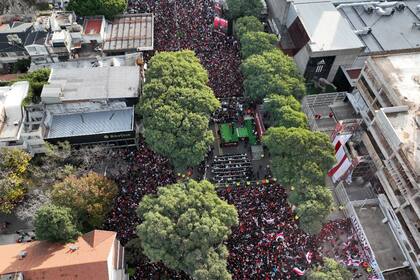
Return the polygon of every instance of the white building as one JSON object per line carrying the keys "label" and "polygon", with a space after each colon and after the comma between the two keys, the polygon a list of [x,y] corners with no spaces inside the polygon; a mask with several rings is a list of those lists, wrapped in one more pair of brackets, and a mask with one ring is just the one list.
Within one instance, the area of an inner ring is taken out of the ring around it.
{"label": "white building", "polygon": [[27,97],[29,88],[29,83],[25,81],[21,81],[7,87],[0,87],[0,147],[7,147],[24,149],[33,154],[36,153],[37,145],[43,145],[44,143],[41,135],[28,135],[25,131],[25,123],[26,113],[22,105],[23,100]]}
{"label": "white building", "polygon": [[316,81],[320,78],[325,78],[332,82],[340,65],[347,64],[352,64],[354,60],[358,57],[364,48],[364,45],[355,34],[348,23],[329,0],[295,0],[291,1],[285,0],[268,0],[269,14],[269,23],[273,30],[279,30],[281,37],[281,47],[287,54],[292,55],[299,69],[306,79]]}

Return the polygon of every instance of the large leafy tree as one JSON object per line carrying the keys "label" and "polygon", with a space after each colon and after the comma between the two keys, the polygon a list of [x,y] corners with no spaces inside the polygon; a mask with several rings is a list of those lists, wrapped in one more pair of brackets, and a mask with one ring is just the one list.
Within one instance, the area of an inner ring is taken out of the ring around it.
{"label": "large leafy tree", "polygon": [[308,183],[303,187],[301,186],[292,191],[291,192],[288,199],[292,204],[296,204],[297,208],[296,212],[300,219],[300,227],[308,233],[315,234],[319,232],[328,215],[330,214],[332,208],[333,200],[332,193],[327,187],[319,185],[312,185]]}
{"label": "large leafy tree", "polygon": [[299,73],[294,61],[279,50],[276,49],[271,51],[265,52],[259,55],[253,55],[247,58],[242,64],[241,69],[245,78],[244,83],[245,95],[252,99],[252,100],[261,102],[264,98],[270,94],[277,95],[292,95],[298,99],[300,99],[305,93],[305,86],[303,78]]}
{"label": "large leafy tree", "polygon": [[229,11],[230,17],[235,19],[240,17],[247,16],[252,16],[259,17],[261,14],[263,7],[261,0],[227,0],[227,3]]}
{"label": "large leafy tree", "polygon": [[260,32],[264,31],[264,27],[262,23],[261,23],[259,19],[253,16],[243,16],[245,17],[238,18],[235,23],[234,26],[234,30],[236,35],[238,39],[242,39],[243,35],[249,32]]}
{"label": "large leafy tree", "polygon": [[72,241],[78,235],[71,211],[69,208],[59,206],[51,205],[45,205],[36,212],[34,224],[35,228],[35,232],[37,239],[42,240],[47,240],[53,242],[59,242],[66,243]]}
{"label": "large leafy tree", "polygon": [[54,204],[70,208],[77,221],[78,226],[85,232],[101,226],[104,220],[105,216],[111,208],[112,202],[118,191],[116,184],[111,180],[95,172],[89,172],[89,173],[79,178],[75,176],[68,176],[61,182],[54,185],[51,193],[51,197]]}
{"label": "large leafy tree", "polygon": [[[263,138],[263,142],[268,148],[271,155],[272,171],[274,175],[285,185],[293,185],[298,183],[302,177],[302,168],[311,168],[319,167],[318,170],[313,171],[316,175],[316,171],[321,171],[323,177],[331,167],[335,160],[332,146],[327,135],[317,132],[313,132],[306,129],[297,128],[273,127],[268,129]],[[306,165],[309,163],[314,163],[316,167]]]}
{"label": "large leafy tree", "polygon": [[289,128],[294,127],[307,128],[307,119],[305,114],[301,111],[301,107],[299,101],[297,101],[295,97],[291,96],[274,95],[270,95],[265,101],[264,108],[267,114],[265,119],[269,126],[283,126]]}
{"label": "large leafy tree", "polygon": [[15,206],[22,200],[26,191],[25,184],[27,170],[31,156],[23,150],[10,148],[0,148],[0,212],[5,213],[10,213]]}
{"label": "large leafy tree", "polygon": [[316,200],[307,200],[299,205],[296,210],[296,214],[297,214],[300,220],[300,227],[306,232],[310,234],[315,234],[319,233],[326,218],[330,212],[330,209],[328,209],[323,205]]}
{"label": "large leafy tree", "polygon": [[241,44],[241,54],[244,59],[252,55],[259,55],[267,51],[270,51],[276,49],[277,38],[276,35],[263,32],[248,32],[243,35],[240,40]]}
{"label": "large leafy tree", "polygon": [[181,170],[200,164],[208,150],[208,146],[213,142],[214,138],[208,126],[210,115],[221,105],[215,97],[212,91],[208,86],[208,74],[192,51],[182,51],[180,52],[160,52],[151,59],[149,68],[146,74],[147,81],[144,90],[144,94],[137,108],[138,112],[142,117],[145,130],[144,134],[146,143],[156,152],[169,158],[176,169]]}
{"label": "large leafy tree", "polygon": [[311,269],[306,277],[309,280],[348,280],[352,279],[352,275],[350,271],[348,271],[345,267],[338,263],[333,259],[329,258],[324,258],[324,261],[323,259],[324,264],[322,267],[318,267],[314,269]]}
{"label": "large leafy tree", "polygon": [[66,9],[70,11],[74,11],[78,16],[104,15],[107,19],[111,19],[115,16],[123,13],[127,6],[127,0],[70,0],[69,4],[67,5]]}
{"label": "large leafy tree", "polygon": [[235,207],[226,203],[217,196],[214,185],[207,181],[197,182],[191,179],[191,181],[179,183],[160,188],[156,196],[147,195],[143,198],[138,209],[138,215],[144,221],[138,226],[137,231],[144,254],[150,258],[152,262],[161,261],[170,268],[184,271],[196,279],[232,279],[226,268],[227,250],[223,243],[231,233],[231,227],[238,224],[238,216]]}

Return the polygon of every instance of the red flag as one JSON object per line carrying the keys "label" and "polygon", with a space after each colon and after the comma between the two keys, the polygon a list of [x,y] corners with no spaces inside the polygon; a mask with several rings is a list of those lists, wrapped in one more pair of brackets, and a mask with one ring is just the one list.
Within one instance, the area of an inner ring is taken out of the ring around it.
{"label": "red flag", "polygon": [[303,276],[305,273],[305,271],[303,271],[296,267],[294,267],[293,269],[293,273],[294,272],[299,276]]}

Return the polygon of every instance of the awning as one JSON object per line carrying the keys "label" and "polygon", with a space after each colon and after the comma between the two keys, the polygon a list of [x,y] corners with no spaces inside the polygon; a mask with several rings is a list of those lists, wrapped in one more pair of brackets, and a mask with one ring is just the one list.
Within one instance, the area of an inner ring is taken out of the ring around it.
{"label": "awning", "polygon": [[265,130],[264,123],[263,123],[261,114],[259,110],[258,109],[255,113],[255,120],[257,132],[259,137],[261,138],[265,132]]}

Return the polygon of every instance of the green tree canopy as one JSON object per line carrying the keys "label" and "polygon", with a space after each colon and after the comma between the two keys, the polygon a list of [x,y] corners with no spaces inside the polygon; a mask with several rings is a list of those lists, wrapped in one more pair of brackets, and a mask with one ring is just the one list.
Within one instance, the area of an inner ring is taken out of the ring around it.
{"label": "green tree canopy", "polygon": [[310,234],[317,234],[321,230],[322,226],[331,210],[326,208],[316,200],[307,200],[299,205],[296,210],[296,214],[298,215],[300,221],[299,222],[300,227],[306,232]]}
{"label": "green tree canopy", "polygon": [[288,200],[293,204],[297,205],[296,213],[300,218],[300,227],[307,232],[311,234],[315,234],[319,232],[322,227],[322,225],[326,220],[327,216],[331,213],[333,203],[333,199],[331,191],[327,187],[318,185],[316,186],[308,184],[304,188],[296,189],[290,193]]}
{"label": "green tree canopy", "polygon": [[243,16],[245,17],[238,18],[235,23],[234,26],[234,30],[236,35],[238,39],[241,39],[243,35],[249,32],[262,32],[264,31],[264,27],[262,23],[261,23],[259,19],[253,16]]}
{"label": "green tree canopy", "polygon": [[29,82],[30,87],[28,95],[23,101],[23,105],[27,105],[31,103],[31,102],[35,103],[39,103],[40,101],[40,96],[44,85],[48,82],[50,75],[51,72],[50,68],[41,68],[41,69],[28,73],[19,77],[19,80],[24,80]]}
{"label": "green tree canopy", "polygon": [[279,50],[276,49],[271,51],[265,52],[259,55],[253,55],[247,58],[241,65],[241,69],[245,79],[244,82],[245,95],[252,99],[252,100],[261,102],[264,98],[270,94],[275,95],[292,95],[298,99],[304,96],[306,90],[303,78],[300,74],[293,60],[284,54]]}
{"label": "green tree canopy", "polygon": [[231,233],[231,227],[238,224],[238,215],[234,206],[228,204],[217,196],[214,185],[207,181],[198,182],[192,180],[175,184],[160,188],[156,196],[147,195],[143,198],[138,209],[138,215],[144,221],[138,226],[137,231],[144,254],[150,258],[152,262],[161,261],[170,268],[184,271],[196,279],[231,279],[226,267],[227,250],[223,243]]}
{"label": "green tree canopy", "polygon": [[35,228],[35,232],[37,239],[42,240],[47,240],[53,242],[57,242],[66,243],[74,240],[78,233],[75,225],[73,221],[73,217],[69,208],[52,205],[45,205],[36,212],[34,224]]}
{"label": "green tree canopy", "polygon": [[111,19],[115,16],[123,13],[127,6],[127,0],[70,0],[70,1],[66,8],[69,11],[73,11],[79,16],[83,16],[104,15],[107,19]]}
{"label": "green tree canopy", "polygon": [[31,156],[26,152],[20,149],[14,148],[0,148],[0,174],[4,177],[10,175],[19,176],[23,175],[26,171],[28,167]]}
{"label": "green tree canopy", "polygon": [[144,94],[136,110],[142,117],[145,130],[144,135],[146,143],[156,152],[169,158],[177,170],[182,170],[200,163],[203,159],[208,150],[208,146],[214,141],[213,133],[208,129],[210,115],[221,105],[215,97],[211,89],[208,85],[208,74],[192,51],[182,51],[180,52],[162,52],[157,54],[151,59],[146,76],[147,81],[144,90]]}
{"label": "green tree canopy", "polygon": [[31,159],[30,155],[21,149],[7,148],[0,148],[0,213],[10,213],[15,206],[22,200],[25,194],[26,190],[24,183],[26,179],[26,173]]}
{"label": "green tree canopy", "polygon": [[89,172],[89,173],[79,178],[75,176],[68,176],[63,181],[53,186],[51,197],[54,204],[70,208],[76,219],[77,223],[83,232],[89,231],[102,225],[106,214],[108,213],[112,206],[112,202],[118,191],[116,184],[111,180],[101,175],[94,172]]}
{"label": "green tree canopy", "polygon": [[[273,174],[281,182],[286,185],[295,185],[302,179],[301,172],[307,162],[312,162],[316,164],[322,172],[323,177],[333,164],[335,160],[333,148],[327,135],[319,132],[313,132],[306,129],[297,128],[273,127],[268,129],[263,138],[263,142],[269,149],[271,157],[271,165]],[[313,168],[308,166],[305,168]]]}
{"label": "green tree canopy", "polygon": [[320,185],[313,185],[308,182],[305,186],[301,186],[291,191],[288,199],[292,204],[297,205],[301,204],[309,200],[315,200],[319,202],[323,206],[327,209],[331,209],[333,204],[333,198],[331,190],[328,187]]}
{"label": "green tree canopy", "polygon": [[301,108],[300,104],[295,97],[291,96],[274,95],[270,95],[265,101],[264,108],[267,114],[265,119],[269,126],[283,126],[287,128],[296,127],[303,128],[307,128],[307,119],[305,113],[301,112]]}
{"label": "green tree canopy", "polygon": [[263,32],[248,32],[242,36],[240,41],[241,43],[241,54],[244,59],[252,55],[259,55],[263,53],[268,51],[275,50],[276,48],[277,39],[276,35]]}
{"label": "green tree canopy", "polygon": [[229,12],[230,17],[235,19],[240,17],[247,16],[252,16],[259,17],[261,14],[263,7],[262,1],[260,0],[227,0],[226,2],[228,6]]}
{"label": "green tree canopy", "polygon": [[333,259],[329,258],[324,258],[323,263],[324,261],[324,265],[315,269],[311,269],[306,277],[307,277],[308,280],[351,280],[352,278],[352,274],[345,267],[338,263]]}

